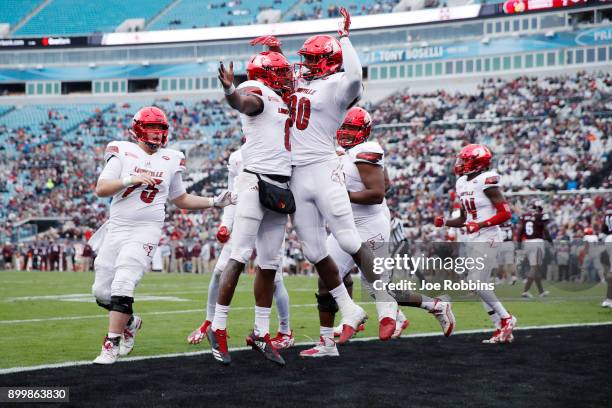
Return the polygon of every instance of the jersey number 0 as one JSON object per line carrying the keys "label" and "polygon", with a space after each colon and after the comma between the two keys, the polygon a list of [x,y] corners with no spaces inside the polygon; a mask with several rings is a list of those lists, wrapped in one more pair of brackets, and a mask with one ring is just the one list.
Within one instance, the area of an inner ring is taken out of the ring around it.
{"label": "jersey number 0", "polygon": [[285,146],[287,150],[291,151],[290,136],[290,129],[293,124],[299,130],[304,130],[308,127],[311,111],[311,103],[309,99],[305,97],[301,97],[298,101],[297,95],[291,95],[289,102],[289,107],[290,115],[285,124]]}

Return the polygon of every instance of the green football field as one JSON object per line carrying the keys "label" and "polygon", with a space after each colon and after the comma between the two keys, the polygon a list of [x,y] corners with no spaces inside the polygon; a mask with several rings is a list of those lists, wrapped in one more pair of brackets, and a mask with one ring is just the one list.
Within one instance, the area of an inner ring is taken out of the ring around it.
{"label": "green football field", "polygon": [[[95,358],[107,329],[106,312],[97,306],[90,294],[94,273],[41,272],[0,272],[0,369],[14,367],[87,360]],[[135,310],[143,319],[143,328],[138,337],[136,346],[131,356],[140,356],[199,351],[209,348],[206,341],[196,346],[187,344],[186,336],[202,322],[209,275],[147,274],[137,289]],[[569,286],[547,286],[552,293],[547,299],[520,299],[521,284],[515,286],[497,285],[497,291],[508,309],[519,318],[519,326],[532,326],[612,321],[612,310],[599,307],[606,289],[603,285],[587,287]],[[314,294],[317,280],[310,277],[285,277],[291,300],[291,321],[297,342],[308,342],[318,338],[318,322]],[[253,310],[252,277],[244,275],[241,279],[230,313],[228,330],[231,346],[244,346],[244,338],[252,326],[254,314]],[[457,320],[456,330],[481,329],[490,327],[490,322],[479,302],[471,300],[454,301],[453,307]],[[402,308],[412,323],[406,333],[440,332],[440,327],[432,316],[420,309]],[[375,307],[372,303],[363,302],[371,319],[363,336],[377,336]],[[276,319],[273,314],[271,330],[276,330]],[[359,300],[359,285],[355,284],[356,296]]]}

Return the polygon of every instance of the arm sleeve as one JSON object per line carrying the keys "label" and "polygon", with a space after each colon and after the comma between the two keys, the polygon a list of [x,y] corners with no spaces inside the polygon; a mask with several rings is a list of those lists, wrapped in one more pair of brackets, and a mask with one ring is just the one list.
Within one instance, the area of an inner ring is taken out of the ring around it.
{"label": "arm sleeve", "polygon": [[99,179],[105,179],[114,180],[119,179],[121,175],[122,165],[121,160],[115,156],[110,156],[106,164],[99,177]]}
{"label": "arm sleeve", "polygon": [[336,98],[337,103],[344,108],[348,108],[351,104],[360,98],[363,89],[362,82],[362,67],[357,53],[351,43],[348,37],[344,37],[340,39],[342,51],[344,74],[344,80],[340,83]]}
{"label": "arm sleeve", "polygon": [[183,184],[181,172],[176,171],[173,176],[170,183],[168,197],[170,201],[175,199],[186,193],[186,190]]}

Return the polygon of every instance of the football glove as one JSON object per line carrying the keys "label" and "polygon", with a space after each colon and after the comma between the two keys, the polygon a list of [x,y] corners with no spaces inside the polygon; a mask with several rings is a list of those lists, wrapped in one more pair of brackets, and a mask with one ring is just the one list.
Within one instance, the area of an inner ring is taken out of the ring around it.
{"label": "football glove", "polygon": [[349,35],[349,29],[351,24],[351,20],[350,15],[347,9],[343,7],[340,7],[340,13],[343,17],[343,21],[339,23],[338,33],[340,37],[348,37]]}
{"label": "football glove", "polygon": [[250,41],[250,46],[262,45],[270,47],[280,47],[283,43],[277,38],[274,36],[270,35],[268,36],[261,36],[254,39]]}
{"label": "football glove", "polygon": [[212,201],[214,207],[224,207],[233,204],[235,204],[237,200],[237,196],[228,190],[224,190],[218,195],[214,197]]}
{"label": "football glove", "polygon": [[465,225],[467,232],[471,234],[471,233],[475,233],[479,231],[480,229],[478,223],[474,222],[469,222],[465,224]]}
{"label": "football glove", "polygon": [[444,217],[440,216],[436,216],[434,220],[434,223],[435,227],[441,227],[445,226],[445,221]]}
{"label": "football glove", "polygon": [[221,243],[226,243],[230,238],[231,232],[227,226],[221,226],[218,230],[216,234],[216,239]]}

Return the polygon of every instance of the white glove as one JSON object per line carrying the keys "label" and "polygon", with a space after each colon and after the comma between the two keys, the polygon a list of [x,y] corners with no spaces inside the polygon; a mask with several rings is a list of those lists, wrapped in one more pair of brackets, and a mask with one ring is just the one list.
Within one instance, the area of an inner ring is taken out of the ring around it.
{"label": "white glove", "polygon": [[212,199],[212,206],[217,207],[225,207],[232,204],[236,204],[237,200],[237,195],[228,190],[224,190],[218,195],[213,198]]}

